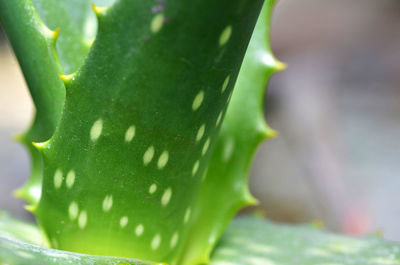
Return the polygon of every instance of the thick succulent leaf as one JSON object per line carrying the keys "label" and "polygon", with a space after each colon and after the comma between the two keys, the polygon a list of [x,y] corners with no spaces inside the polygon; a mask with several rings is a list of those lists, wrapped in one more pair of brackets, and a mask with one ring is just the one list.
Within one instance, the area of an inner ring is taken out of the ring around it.
{"label": "thick succulent leaf", "polygon": [[[65,72],[70,73],[77,70],[86,56],[97,29],[97,22],[91,8],[92,0],[71,0],[67,1],[51,0],[33,0],[33,4],[29,1],[20,1],[16,4],[11,1],[1,3],[4,13],[1,13],[3,23],[21,65],[25,77],[29,86],[37,112],[31,128],[24,134],[17,138],[25,145],[29,152],[32,166],[31,175],[26,184],[15,192],[17,196],[23,198],[33,205],[37,203],[40,197],[42,180],[42,157],[32,145],[33,140],[37,142],[48,140],[53,133],[56,125],[59,120],[65,97],[63,84],[56,75],[63,73],[54,48],[55,46]],[[105,4],[113,2],[112,0],[97,0],[96,3]],[[34,21],[33,25],[29,25],[26,21]],[[52,33],[48,28],[58,30]],[[28,47],[25,43],[34,44]],[[46,44],[50,46],[46,51]],[[40,20],[36,11],[40,14]],[[49,78],[47,82],[44,78]],[[16,24],[18,28],[14,28]]]}
{"label": "thick succulent leaf", "polygon": [[48,244],[42,233],[39,231],[38,227],[32,224],[21,221],[12,217],[5,212],[0,211],[0,236],[11,239],[23,241],[27,243],[42,246],[48,246]]}
{"label": "thick succulent leaf", "polygon": [[42,166],[42,162],[40,154],[30,145],[34,141],[44,141],[49,139],[53,133],[60,118],[65,96],[65,91],[64,86],[57,74],[62,73],[62,69],[57,57],[55,43],[58,35],[58,31],[51,31],[43,24],[30,0],[12,1],[2,0],[0,3],[0,20],[2,25],[6,32],[18,60],[32,96],[36,111],[33,123],[29,130],[18,138],[28,149],[31,155],[32,163],[32,171],[30,181],[16,194],[33,204],[38,201],[40,194],[40,190]]}
{"label": "thick succulent leaf", "polygon": [[16,219],[4,212],[0,211],[0,264],[17,265],[34,265],[38,264],[55,265],[68,265],[72,264],[81,265],[126,265],[155,264],[152,262],[148,262],[136,260],[113,257],[83,255],[78,253],[73,253],[47,248],[48,244],[37,226]]}
{"label": "thick succulent leaf", "polygon": [[277,224],[258,217],[250,216],[246,217],[238,217],[231,223],[213,253],[211,265],[290,265],[294,264],[311,265],[400,265],[400,243],[387,242],[377,236],[373,236],[361,238],[355,238],[333,234],[322,230],[310,225],[289,225]]}
{"label": "thick succulent leaf", "polygon": [[[228,108],[222,126],[207,172],[204,177],[204,183],[197,203],[193,210],[194,225],[191,229],[190,240],[186,246],[184,264],[194,264],[207,263],[209,255],[226,226],[241,207],[256,203],[255,199],[251,196],[248,190],[248,174],[251,161],[257,147],[263,140],[273,137],[276,133],[268,127],[265,122],[263,113],[265,92],[267,83],[271,75],[283,68],[283,64],[275,60],[269,47],[269,28],[270,18],[275,1],[268,0],[265,3],[251,40]],[[203,251],[202,256],[197,255],[198,251]],[[221,110],[220,117],[225,114]],[[222,122],[219,118],[216,122]]]}
{"label": "thick succulent leaf", "polygon": [[[184,244],[188,242],[187,233],[191,223],[190,215],[201,187],[203,175],[216,139],[219,128],[216,124],[220,112],[226,107],[263,0],[201,0],[141,1],[119,0],[111,8],[96,8],[99,21],[98,35],[82,68],[65,83],[67,94],[63,115],[52,139],[37,146],[44,158],[44,176],[42,197],[35,213],[55,248],[86,253],[131,257],[161,261],[175,264],[182,253]],[[224,82],[229,75],[230,83],[225,87]]]}
{"label": "thick succulent leaf", "polygon": [[133,259],[103,256],[87,255],[52,249],[28,243],[15,239],[4,236],[0,234],[0,264],[5,265],[34,265],[38,264],[55,265],[68,265],[72,264],[77,265],[146,265],[155,264],[154,262],[150,262]]}

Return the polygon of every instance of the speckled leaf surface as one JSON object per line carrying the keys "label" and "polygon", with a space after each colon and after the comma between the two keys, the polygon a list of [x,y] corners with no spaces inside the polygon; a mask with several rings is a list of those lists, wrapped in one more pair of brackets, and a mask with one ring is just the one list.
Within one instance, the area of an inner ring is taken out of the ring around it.
{"label": "speckled leaf surface", "polygon": [[12,217],[4,212],[0,211],[0,265],[37,265],[41,264],[52,265],[62,265],[66,264],[83,265],[135,265],[156,264],[152,262],[143,261],[114,257],[94,256],[57,250],[48,248],[48,244],[42,234],[39,230],[38,227]]}
{"label": "speckled leaf surface", "polygon": [[0,265],[35,265],[39,264],[54,265],[68,265],[72,264],[77,265],[157,265],[162,265],[152,262],[141,261],[133,259],[114,257],[97,256],[93,255],[87,255],[52,249],[30,244],[25,242],[0,235]]}
{"label": "speckled leaf surface", "polygon": [[212,256],[211,265],[291,265],[295,264],[308,265],[400,265],[400,244],[387,242],[376,236],[372,236],[360,238],[354,238],[333,234],[309,225],[300,225],[296,226],[279,224],[268,221],[262,218],[249,216],[247,217],[238,217],[231,223],[218,244]]}
{"label": "speckled leaf surface", "polygon": [[[387,242],[375,236],[360,238],[352,238],[333,234],[314,227],[310,225],[284,225],[271,222],[259,217],[249,216],[235,218],[225,232],[212,255],[210,265],[290,265],[294,264],[311,265],[400,265],[400,244]],[[43,239],[37,228],[10,217],[2,213],[0,217],[0,264],[19,265],[45,264],[52,265],[76,264],[81,265],[127,265],[156,264],[149,262],[122,258],[85,255],[47,248],[42,245]]]}
{"label": "speckled leaf surface", "polygon": [[[26,184],[14,193],[19,197],[23,198],[33,205],[37,203],[40,197],[42,180],[42,159],[40,155],[31,143],[48,140],[52,135],[60,117],[65,98],[65,88],[56,74],[71,73],[77,70],[87,55],[97,29],[97,23],[94,13],[90,7],[90,3],[103,4],[111,4],[113,0],[99,0],[95,1],[81,0],[60,1],[56,0],[36,0],[30,1],[24,0],[17,3],[3,1],[0,6],[4,12],[0,14],[2,23],[5,29],[19,61],[32,96],[36,109],[36,115],[30,129],[25,133],[17,137],[27,148],[31,158],[32,169],[30,177]],[[29,47],[24,43],[30,43]],[[34,56],[35,60],[31,60]]]}
{"label": "speckled leaf surface", "polygon": [[[99,0],[95,1],[83,0],[71,0],[67,1],[51,0],[33,0],[33,2],[27,1],[21,1],[17,10],[15,6],[5,7],[3,16],[7,21],[6,27],[11,42],[23,69],[24,75],[27,80],[37,112],[35,120],[29,131],[17,138],[27,147],[31,158],[31,176],[25,185],[16,191],[16,195],[28,201],[31,205],[35,205],[40,197],[42,185],[42,158],[35,148],[33,148],[31,142],[48,140],[53,133],[56,125],[59,120],[65,97],[65,90],[63,85],[55,74],[71,73],[77,70],[88,53],[97,29],[97,21],[93,12],[90,7],[90,3],[111,4],[113,0]],[[21,48],[21,38],[27,42],[43,46],[43,40],[49,39],[50,46],[47,55],[45,50],[34,47],[27,51],[36,53],[39,49],[41,53],[33,55],[39,58],[33,68],[31,64],[25,66],[23,62],[28,62],[32,55],[24,50],[27,46]],[[34,20],[37,25],[32,34],[21,34],[19,27],[25,28],[18,23],[20,18]],[[43,82],[43,77],[35,84],[31,80],[37,76],[43,76],[58,84]],[[10,18],[19,28],[9,30]],[[42,67],[45,61],[50,67]],[[51,69],[51,64],[58,68]],[[41,94],[48,94],[47,98]],[[15,17],[14,12],[19,12]],[[62,68],[58,59],[60,58]],[[14,37],[18,35],[19,39]]]}
{"label": "speckled leaf surface", "polygon": [[[203,175],[216,139],[219,128],[216,124],[220,113],[226,107],[254,26],[262,5],[260,0],[211,1],[198,0],[189,2],[181,0],[143,2],[139,1],[120,0],[108,8],[96,8],[99,24],[97,37],[84,64],[77,73],[65,81],[66,99],[63,115],[54,135],[49,141],[37,145],[44,158],[44,177],[42,198],[35,212],[53,247],[84,253],[130,257],[167,262],[175,264],[182,254],[183,244],[189,242],[188,235],[191,208],[200,190]],[[231,81],[225,88],[224,83],[228,75]]]}
{"label": "speckled leaf surface", "polygon": [[[198,201],[193,206],[193,221],[190,238],[196,244],[188,242],[185,252],[184,262],[190,264],[199,264],[208,262],[209,255],[228,223],[241,207],[253,204],[257,201],[251,196],[248,190],[248,175],[251,162],[257,146],[264,140],[273,137],[276,133],[267,126],[264,119],[264,99],[267,83],[271,75],[283,68],[283,64],[275,60],[269,47],[269,24],[272,11],[275,1],[266,1],[252,37],[228,108],[222,126],[221,130],[206,173],[204,177],[204,183]],[[221,122],[224,115],[224,110],[220,112],[217,124]],[[227,76],[226,85],[232,81]],[[200,257],[194,253],[200,253],[204,254]]]}

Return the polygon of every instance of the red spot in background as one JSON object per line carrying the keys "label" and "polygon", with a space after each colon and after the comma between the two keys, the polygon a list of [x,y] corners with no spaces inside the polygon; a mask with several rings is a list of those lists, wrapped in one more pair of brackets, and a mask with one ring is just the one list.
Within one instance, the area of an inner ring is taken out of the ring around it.
{"label": "red spot in background", "polygon": [[365,211],[363,211],[359,209],[352,209],[347,212],[347,213],[344,218],[343,227],[343,232],[347,234],[354,235],[363,235],[371,232],[372,228],[371,224],[372,224],[371,216]]}

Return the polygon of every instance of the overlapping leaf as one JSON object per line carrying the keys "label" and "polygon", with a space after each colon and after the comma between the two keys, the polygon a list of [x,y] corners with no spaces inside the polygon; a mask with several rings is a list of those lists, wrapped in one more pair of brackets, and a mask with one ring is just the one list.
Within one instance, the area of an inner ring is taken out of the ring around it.
{"label": "overlapping leaf", "polygon": [[57,42],[57,51],[65,73],[70,74],[76,71],[81,66],[89,51],[90,46],[94,39],[97,29],[97,21],[94,13],[91,8],[91,4],[105,5],[109,5],[115,1],[113,0],[70,0],[66,1],[54,0],[32,0],[35,7],[41,18],[47,27],[54,30],[59,28],[60,32]]}
{"label": "overlapping leaf", "polygon": [[64,72],[69,73],[75,72],[83,62],[86,56],[97,29],[97,21],[90,7],[90,3],[111,4],[113,0],[99,0],[95,1],[83,0],[60,1],[56,0],[33,0],[33,3],[29,0],[15,2],[3,0],[0,4],[2,11],[0,15],[1,20],[20,63],[36,109],[36,114],[31,128],[25,133],[16,138],[26,146],[30,154],[32,167],[31,175],[26,184],[15,192],[17,196],[23,198],[33,205],[37,203],[40,197],[42,180],[42,159],[40,155],[31,143],[46,141],[51,137],[60,118],[65,98],[65,88],[57,75]]}
{"label": "overlapping leaf", "polygon": [[55,265],[70,265],[68,264],[81,265],[149,265],[154,263],[150,262],[114,257],[94,256],[57,250],[49,248],[45,238],[38,228],[38,227],[12,217],[4,212],[0,211],[0,264],[19,265],[34,265],[38,264]]}
{"label": "overlapping leaf", "polygon": [[[275,135],[274,131],[269,128],[265,122],[263,113],[265,92],[267,83],[271,75],[285,66],[281,63],[275,60],[269,47],[269,24],[272,11],[275,1],[266,1],[251,40],[228,108],[222,126],[207,172],[204,176],[204,183],[197,202],[193,208],[193,225],[191,229],[190,240],[186,245],[184,264],[198,264],[207,263],[209,255],[227,225],[240,208],[244,206],[254,204],[255,200],[248,191],[248,175],[253,155],[260,142]],[[220,118],[225,114],[221,110]],[[222,122],[219,118],[216,123]],[[201,257],[197,253],[202,253]]]}
{"label": "overlapping leaf", "polygon": [[28,131],[17,138],[28,148],[31,155],[32,165],[31,177],[25,186],[16,193],[23,198],[34,205],[38,200],[41,192],[42,166],[42,160],[40,155],[31,144],[34,141],[44,141],[49,139],[53,133],[60,118],[65,96],[64,86],[57,74],[62,73],[62,68],[58,60],[55,43],[58,35],[58,31],[52,31],[43,24],[30,0],[23,0],[19,1],[0,1],[0,20],[5,30],[12,45],[31,93],[36,110],[36,114],[32,125]]}
{"label": "overlapping leaf", "polygon": [[333,234],[314,227],[310,225],[285,225],[273,223],[258,217],[250,217],[248,216],[235,219],[224,234],[221,240],[213,254],[211,265],[287,265],[291,264],[314,265],[382,265],[387,264],[396,265],[400,265],[400,244],[391,242],[387,242],[376,236],[356,238]]}
{"label": "overlapping leaf", "polygon": [[[398,243],[387,242],[376,236],[357,238],[335,235],[309,225],[297,225],[297,226],[277,224],[255,216],[242,216],[237,218],[231,223],[213,252],[210,265],[279,265],[298,264],[311,265],[330,264],[352,265],[356,264],[375,265],[400,265],[400,247]],[[14,219],[2,213],[0,220],[0,264],[23,265],[41,264],[54,265],[74,264],[81,265],[138,265],[153,264],[155,263],[123,258],[86,255],[51,249],[39,245],[42,241],[38,229]]]}

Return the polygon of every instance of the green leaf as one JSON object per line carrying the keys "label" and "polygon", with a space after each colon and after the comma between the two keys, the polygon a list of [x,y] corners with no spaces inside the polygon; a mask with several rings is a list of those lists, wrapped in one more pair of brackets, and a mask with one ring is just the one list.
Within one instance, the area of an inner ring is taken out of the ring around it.
{"label": "green leaf", "polygon": [[316,228],[311,225],[286,225],[274,223],[258,217],[250,216],[236,218],[230,225],[213,253],[211,265],[287,265],[291,264],[312,265],[399,265],[400,263],[400,244],[385,241],[381,238],[374,236],[356,238],[333,234]]}
{"label": "green leaf", "polygon": [[47,246],[49,245],[43,235],[35,225],[21,221],[12,217],[5,212],[0,211],[0,236],[5,237],[11,239],[20,240],[30,244],[33,244],[43,246]]}
{"label": "green leaf", "polygon": [[0,211],[0,264],[19,265],[34,265],[38,264],[55,265],[68,265],[72,264],[77,265],[139,265],[155,264],[152,262],[148,262],[130,259],[111,257],[93,256],[56,250],[47,248],[48,244],[42,234],[37,227],[31,224],[21,221],[10,216],[7,213]]}
{"label": "green leaf", "polygon": [[40,154],[33,147],[31,143],[34,141],[38,142],[48,140],[53,133],[61,115],[65,94],[64,86],[57,74],[63,73],[62,69],[57,57],[55,43],[58,35],[58,31],[52,31],[43,24],[30,0],[23,0],[19,1],[0,1],[0,21],[7,34],[9,40],[13,48],[20,65],[31,94],[36,109],[36,113],[32,124],[29,130],[16,138],[27,147],[31,155],[32,165],[32,171],[30,179],[24,187],[16,192],[18,196],[22,197],[32,204],[35,204],[39,199],[41,190],[40,188],[42,176],[42,162]]}
{"label": "green leaf", "polygon": [[[85,62],[78,72],[65,81],[67,92],[65,106],[61,120],[53,136],[49,141],[37,145],[44,158],[44,176],[42,197],[38,206],[34,211],[53,246],[72,251],[95,254],[122,256],[176,263],[182,254],[184,245],[191,240],[188,233],[191,224],[190,211],[195,209],[195,202],[202,184],[202,178],[217,137],[219,128],[216,124],[219,115],[226,107],[254,26],[262,5],[262,0],[234,0],[214,1],[195,0],[147,1],[120,0],[108,8],[96,8],[99,24],[97,37]],[[221,90],[228,75],[231,80],[226,88]]]}
{"label": "green leaf", "polygon": [[43,247],[27,243],[0,235],[0,264],[19,265],[31,265],[35,264],[58,265],[68,265],[72,264],[77,265],[145,265],[156,264],[153,262],[149,262],[125,258],[112,257],[88,255],[57,250]]}
{"label": "green leaf", "polygon": [[[255,204],[256,200],[250,195],[248,188],[248,174],[253,156],[258,145],[264,140],[275,136],[275,132],[269,128],[264,119],[264,98],[267,83],[272,74],[283,69],[284,65],[276,60],[273,56],[269,46],[269,36],[270,18],[275,1],[266,1],[256,26],[251,40],[228,108],[222,126],[207,172],[204,176],[204,181],[199,198],[192,214],[195,221],[191,229],[190,241],[186,245],[184,264],[197,264],[208,263],[208,257],[226,226],[239,209],[247,205]],[[221,111],[218,117],[223,117],[225,111]],[[225,80],[228,83],[232,82],[229,77]],[[218,118],[217,123],[223,120]],[[199,257],[198,253],[202,253]]]}
{"label": "green leaf", "polygon": [[[31,175],[26,184],[15,192],[16,196],[23,198],[32,205],[36,205],[39,200],[41,191],[43,164],[41,156],[37,150],[32,146],[32,142],[40,142],[48,140],[54,132],[56,126],[59,121],[65,98],[65,90],[63,84],[57,75],[64,72],[71,73],[77,70],[82,63],[88,52],[97,29],[97,22],[90,6],[91,0],[72,0],[68,1],[48,0],[24,0],[17,3],[10,1],[1,1],[0,6],[0,18],[19,61],[32,96],[36,109],[36,115],[33,123],[29,130],[16,138],[28,148],[31,159]],[[95,1],[101,4],[111,3],[111,0]],[[60,58],[63,70],[58,59],[58,54]]]}
{"label": "green leaf", "polygon": [[[229,226],[213,253],[210,265],[285,265],[289,264],[318,265],[322,264],[329,265],[352,265],[356,264],[371,265],[400,265],[400,244],[388,242],[375,236],[355,238],[333,234],[314,227],[310,225],[284,225],[271,222],[256,216],[237,217]],[[76,264],[81,265],[126,265],[153,264],[155,263],[114,257],[92,256],[51,249],[43,247],[44,242],[37,228],[29,224],[17,220],[4,213],[0,213],[0,264],[19,265],[45,264],[52,265]]]}

